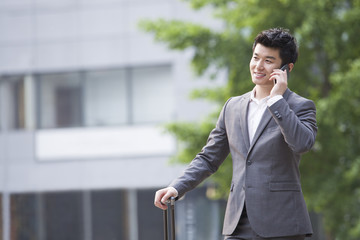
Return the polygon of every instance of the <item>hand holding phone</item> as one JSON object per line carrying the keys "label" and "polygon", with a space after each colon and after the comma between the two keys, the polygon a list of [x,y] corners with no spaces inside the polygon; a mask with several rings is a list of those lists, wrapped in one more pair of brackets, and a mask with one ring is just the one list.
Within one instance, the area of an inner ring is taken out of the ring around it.
{"label": "hand holding phone", "polygon": [[284,71],[285,70],[286,70],[287,76],[287,80],[289,80],[290,76],[289,66],[290,65],[287,64],[283,65],[280,69]]}
{"label": "hand holding phone", "polygon": [[[287,75],[287,79],[288,81],[290,77],[290,73],[288,64],[284,64],[280,69],[280,70],[285,71],[286,71]],[[274,80],[274,84],[278,83],[277,82],[275,78]]]}
{"label": "hand holding phone", "polygon": [[[271,78],[274,83],[273,88],[272,88],[270,93],[270,97],[272,97],[276,95],[283,95],[287,88],[287,82],[290,76],[289,65],[290,64],[285,64],[279,69],[275,69],[275,71],[271,74]],[[283,72],[283,71],[286,71],[286,80]],[[275,79],[278,78],[278,81]]]}

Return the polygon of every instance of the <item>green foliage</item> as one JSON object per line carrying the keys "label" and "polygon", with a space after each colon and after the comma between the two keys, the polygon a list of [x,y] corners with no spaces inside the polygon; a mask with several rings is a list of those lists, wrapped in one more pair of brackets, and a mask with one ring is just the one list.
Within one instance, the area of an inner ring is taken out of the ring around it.
{"label": "green foliage", "polygon": [[318,111],[319,133],[317,137],[317,145],[316,150],[307,156],[309,160],[303,162],[303,184],[307,191],[310,205],[315,209],[324,215],[326,226],[329,232],[332,232],[341,239],[359,239],[360,229],[360,179],[359,175],[360,169],[360,126],[358,122],[360,115],[360,83],[359,79],[360,73],[360,59],[353,62],[346,73],[340,72],[333,74],[331,78],[332,90],[329,96],[318,101]]}
{"label": "green foliage", "polygon": [[[224,28],[218,31],[193,23],[171,20],[142,21],[141,28],[154,34],[156,40],[166,43],[171,49],[182,50],[189,48],[194,50],[192,65],[197,75],[203,75],[209,72],[214,76],[221,70],[227,71],[228,83],[223,89],[197,89],[192,94],[192,98],[205,98],[215,103],[220,108],[230,96],[239,95],[253,88],[249,73],[249,61],[251,57],[252,42],[257,33],[265,29],[276,27],[288,28],[298,38],[300,55],[289,82],[289,87],[303,96],[313,99],[316,103],[318,112],[317,116],[319,131],[314,149],[303,157],[301,166],[303,189],[309,208],[323,214],[327,231],[330,237],[340,239],[360,239],[360,159],[360,105],[360,83],[358,79],[360,75],[360,46],[357,35],[360,31],[360,0],[274,0],[270,1],[252,0],[185,0],[195,9],[208,8],[212,9],[216,18],[223,22]],[[166,129],[177,137],[179,144],[179,154],[173,158],[184,163],[190,162],[203,146],[216,121],[218,111],[201,123],[171,123]],[[218,185],[218,196],[226,196],[231,178],[231,160],[229,157],[211,179]]]}

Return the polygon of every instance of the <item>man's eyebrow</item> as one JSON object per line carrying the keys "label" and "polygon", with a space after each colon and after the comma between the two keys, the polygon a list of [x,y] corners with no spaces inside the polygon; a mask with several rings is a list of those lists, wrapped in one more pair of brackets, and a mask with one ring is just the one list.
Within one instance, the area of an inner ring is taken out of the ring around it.
{"label": "man's eyebrow", "polygon": [[[269,59],[276,60],[276,57],[270,56],[265,56],[265,58]],[[254,54],[255,56],[259,56],[259,54],[255,53]]]}
{"label": "man's eyebrow", "polygon": [[266,58],[276,60],[276,58],[272,56],[266,56]]}

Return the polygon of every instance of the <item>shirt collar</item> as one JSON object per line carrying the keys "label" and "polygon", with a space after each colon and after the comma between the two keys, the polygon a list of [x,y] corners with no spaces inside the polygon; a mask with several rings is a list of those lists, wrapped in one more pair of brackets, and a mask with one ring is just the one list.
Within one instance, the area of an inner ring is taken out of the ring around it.
{"label": "shirt collar", "polygon": [[256,92],[255,86],[251,92],[250,101],[254,102],[259,105],[262,104],[266,103],[268,100],[269,98],[270,100],[270,96],[268,96],[264,98],[259,100],[255,98]]}

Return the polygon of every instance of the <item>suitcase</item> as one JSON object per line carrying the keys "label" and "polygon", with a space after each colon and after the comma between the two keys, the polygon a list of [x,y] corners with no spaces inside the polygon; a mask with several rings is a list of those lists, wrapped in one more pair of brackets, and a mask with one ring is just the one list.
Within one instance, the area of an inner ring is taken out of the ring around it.
{"label": "suitcase", "polygon": [[[167,202],[168,208],[167,210],[163,210],[164,231],[164,240],[168,240],[169,238],[169,232],[168,219],[168,215],[170,215],[170,234],[171,238],[169,239],[174,240],[175,240],[175,198],[171,196],[170,201]],[[170,214],[168,210],[169,208],[170,210]]]}

